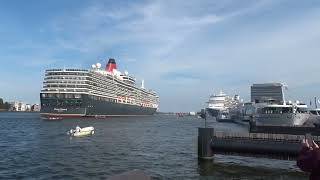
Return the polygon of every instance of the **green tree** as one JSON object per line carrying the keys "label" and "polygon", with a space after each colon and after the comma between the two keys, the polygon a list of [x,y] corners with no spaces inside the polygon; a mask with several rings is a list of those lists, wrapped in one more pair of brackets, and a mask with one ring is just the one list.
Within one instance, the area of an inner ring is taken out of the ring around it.
{"label": "green tree", "polygon": [[3,106],[5,108],[3,109],[9,110],[10,108],[10,104],[7,102],[5,102]]}
{"label": "green tree", "polygon": [[3,109],[4,107],[3,100],[4,99],[0,98],[0,109]]}

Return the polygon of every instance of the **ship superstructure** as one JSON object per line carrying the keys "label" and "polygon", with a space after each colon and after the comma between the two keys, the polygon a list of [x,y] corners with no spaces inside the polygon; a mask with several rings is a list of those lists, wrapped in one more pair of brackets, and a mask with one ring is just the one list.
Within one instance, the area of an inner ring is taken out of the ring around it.
{"label": "ship superstructure", "polygon": [[136,86],[136,79],[129,75],[127,71],[123,73],[117,70],[115,59],[109,59],[105,69],[102,69],[100,63],[94,64],[91,69],[49,69],[45,71],[45,76],[42,90],[40,94],[41,104],[41,115],[46,116],[126,116],[151,115],[158,109],[159,99],[155,91],[144,89],[144,81],[142,81],[141,87]]}
{"label": "ship superstructure", "polygon": [[280,83],[264,83],[262,84],[253,84],[251,87],[251,100],[256,110],[255,115],[254,113],[253,119],[257,125],[269,125],[292,126],[300,126],[304,124],[310,117],[307,107],[307,105],[298,101],[293,102],[285,100],[284,90],[287,89],[287,85]]}

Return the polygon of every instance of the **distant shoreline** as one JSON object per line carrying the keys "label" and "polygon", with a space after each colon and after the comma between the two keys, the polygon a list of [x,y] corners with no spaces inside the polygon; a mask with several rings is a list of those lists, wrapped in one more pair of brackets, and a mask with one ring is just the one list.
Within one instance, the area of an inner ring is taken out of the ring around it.
{"label": "distant shoreline", "polygon": [[0,109],[0,113],[41,113],[38,111],[11,111]]}

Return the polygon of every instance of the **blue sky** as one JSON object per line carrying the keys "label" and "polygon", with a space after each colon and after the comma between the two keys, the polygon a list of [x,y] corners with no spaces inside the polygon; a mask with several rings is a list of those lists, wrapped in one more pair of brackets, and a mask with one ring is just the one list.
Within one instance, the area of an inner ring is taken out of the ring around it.
{"label": "blue sky", "polygon": [[19,100],[31,103],[39,102],[39,93],[41,89],[44,71],[48,68],[64,67],[76,67],[89,68],[91,64],[98,62],[104,64],[109,57],[114,57],[121,71],[127,70],[139,80],[144,79],[146,87],[156,90],[160,97],[160,111],[195,111],[204,106],[210,94],[222,89],[229,94],[239,94],[244,100],[249,100],[249,88],[252,83],[273,82],[283,82],[289,85],[288,98],[292,100],[298,99],[306,101],[320,95],[319,67],[320,63],[320,1],[266,0],[199,0],[179,1],[172,0],[150,1],[86,1],[82,0],[30,1],[0,1],[0,76],[0,96],[8,101]]}

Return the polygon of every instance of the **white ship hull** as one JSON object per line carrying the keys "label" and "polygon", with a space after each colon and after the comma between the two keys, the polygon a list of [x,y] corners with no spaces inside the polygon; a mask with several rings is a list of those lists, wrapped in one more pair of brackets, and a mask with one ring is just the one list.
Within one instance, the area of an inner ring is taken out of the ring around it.
{"label": "white ship hull", "polygon": [[310,115],[306,113],[295,113],[297,114],[292,113],[288,113],[286,114],[256,114],[254,117],[254,119],[256,123],[256,125],[265,125],[284,126],[299,126],[304,125],[304,124],[310,117]]}
{"label": "white ship hull", "polygon": [[225,108],[208,108],[206,109],[209,114],[214,117],[216,117],[221,113],[219,112],[225,111]]}

